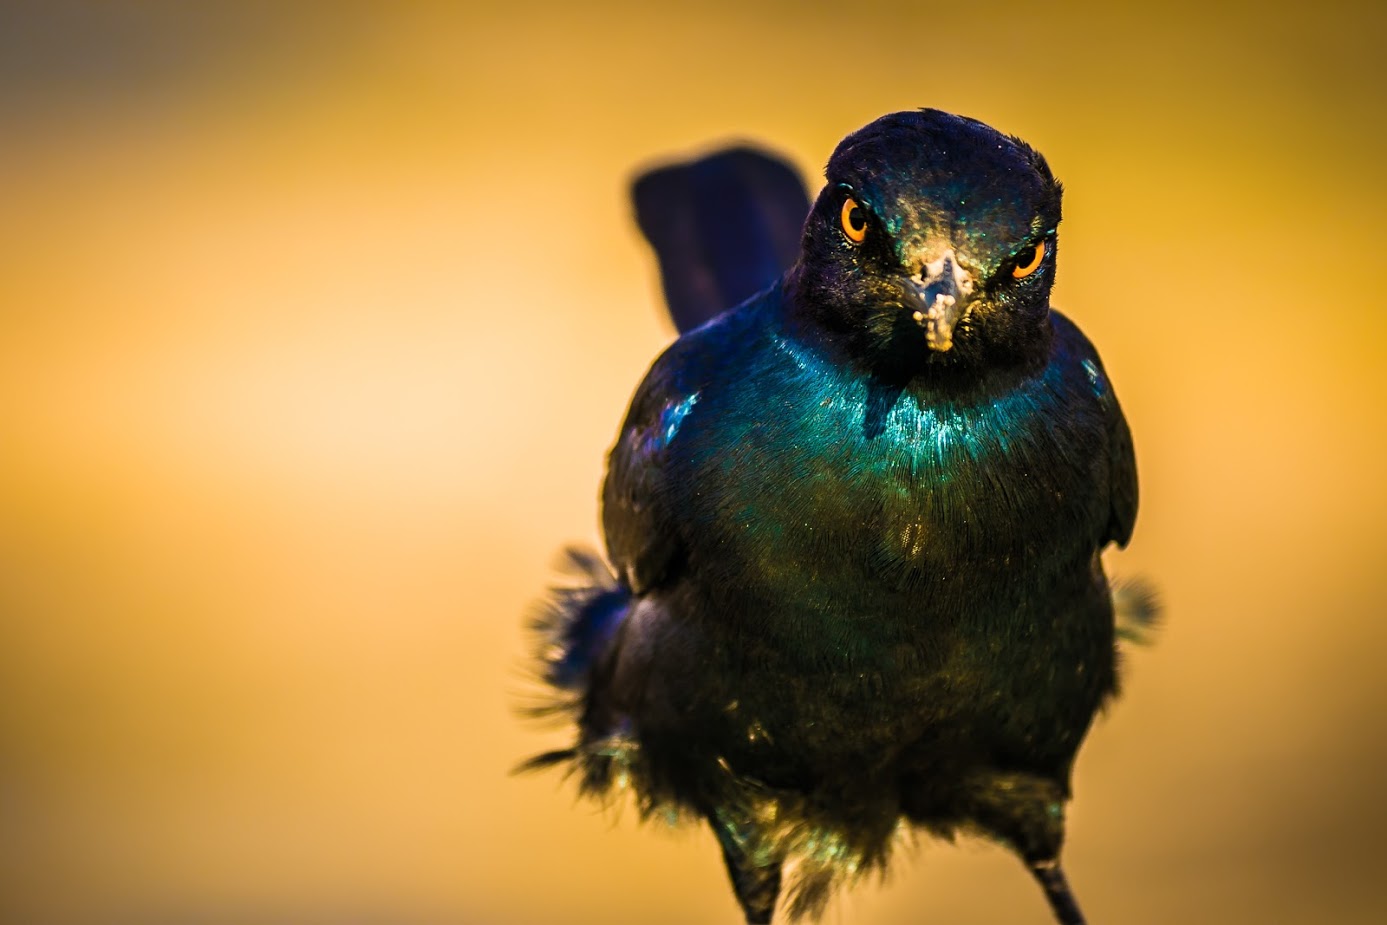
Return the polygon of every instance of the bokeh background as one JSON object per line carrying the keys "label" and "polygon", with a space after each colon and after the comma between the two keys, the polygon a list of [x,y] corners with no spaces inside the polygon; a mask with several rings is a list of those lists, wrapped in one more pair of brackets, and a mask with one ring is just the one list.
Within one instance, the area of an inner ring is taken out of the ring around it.
{"label": "bokeh background", "polygon": [[[1382,4],[839,4],[705,3],[695,13],[655,4],[94,3],[40,0],[0,5],[0,921],[19,923],[371,923],[485,925],[736,922],[713,841],[580,804],[556,775],[507,776],[516,761],[566,739],[514,716],[527,691],[522,620],[566,542],[597,542],[595,490],[631,388],[672,332],[660,314],[657,276],[630,218],[624,185],[638,165],[736,138],[779,147],[815,178],[840,136],[884,112],[927,104],[980,117],[1039,146],[1068,187],[1057,302],[1099,343],[1137,436],[1144,503],[1134,542],[1110,567],[1159,582],[1169,614],[1156,646],[1128,655],[1126,697],[1095,726],[1078,767],[1067,865],[1094,923],[1387,922],[1385,485],[1387,25]],[[1047,923],[1043,900],[1014,859],[981,842],[913,849],[885,885],[863,885],[833,905],[828,923]]]}

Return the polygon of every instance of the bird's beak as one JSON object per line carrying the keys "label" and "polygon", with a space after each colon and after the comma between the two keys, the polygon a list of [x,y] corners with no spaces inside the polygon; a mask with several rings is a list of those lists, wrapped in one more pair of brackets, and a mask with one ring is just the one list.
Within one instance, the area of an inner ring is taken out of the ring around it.
{"label": "bird's beak", "polygon": [[968,304],[974,292],[975,282],[971,274],[960,266],[951,248],[935,260],[923,265],[921,271],[909,280],[910,299],[907,307],[916,323],[925,329],[926,340],[930,349],[941,352],[949,351],[953,344],[953,333],[956,325],[967,313]]}

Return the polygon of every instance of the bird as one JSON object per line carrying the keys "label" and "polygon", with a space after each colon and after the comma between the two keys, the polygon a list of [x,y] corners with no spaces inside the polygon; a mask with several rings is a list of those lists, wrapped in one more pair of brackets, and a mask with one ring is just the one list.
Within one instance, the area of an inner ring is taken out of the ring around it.
{"label": "bird", "polygon": [[[1060,861],[1074,760],[1095,716],[1118,692],[1116,585],[1106,576],[1101,552],[1130,542],[1139,501],[1132,435],[1096,349],[1074,323],[1051,306],[1063,190],[1043,156],[1025,142],[974,119],[929,108],[887,114],[843,138],[827,162],[824,185],[802,217],[790,186],[759,183],[778,163],[753,151],[642,178],[635,187],[642,228],[683,225],[697,230],[656,240],[668,292],[701,277],[678,338],[657,358],[636,390],[609,456],[600,499],[607,557],[571,549],[572,583],[551,592],[535,621],[548,710],[570,726],[573,744],[532,757],[523,768],[565,767],[584,794],[603,801],[630,793],[644,815],[706,823],[719,844],[735,897],[748,925],[818,917],[837,888],[886,867],[894,847],[915,833],[947,839],[973,833],[1002,844],[1025,862],[1061,925],[1085,923]],[[718,226],[716,215],[763,216],[770,227],[802,222],[796,247],[779,261],[773,248],[735,248],[747,266],[724,273],[694,271],[718,260],[716,239],[736,240],[746,229]],[[700,171],[743,211],[709,208],[690,221],[689,173]],[[755,283],[729,307],[717,300]]]}

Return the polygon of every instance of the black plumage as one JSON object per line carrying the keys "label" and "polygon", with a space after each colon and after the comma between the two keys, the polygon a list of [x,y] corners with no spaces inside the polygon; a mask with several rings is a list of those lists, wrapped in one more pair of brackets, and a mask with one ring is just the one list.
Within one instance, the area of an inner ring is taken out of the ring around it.
{"label": "black plumage", "polygon": [[1113,596],[1098,555],[1107,544],[1129,541],[1138,490],[1130,434],[1096,351],[1072,322],[1050,308],[1062,190],[1042,157],[1024,143],[970,119],[926,109],[885,116],[843,140],[828,163],[826,184],[804,223],[799,255],[782,280],[678,340],[658,359],[638,389],[611,454],[602,499],[610,572],[596,560],[584,561],[586,581],[553,601],[546,623],[547,675],[577,722],[577,743],[531,764],[569,763],[589,794],[629,788],[645,810],[686,813],[707,820],[719,841],[748,923],[769,923],[786,876],[791,917],[819,911],[835,883],[881,867],[901,829],[978,832],[1008,845],[1029,865],[1062,923],[1082,922],[1058,864],[1073,760],[1095,713],[1117,688]]}

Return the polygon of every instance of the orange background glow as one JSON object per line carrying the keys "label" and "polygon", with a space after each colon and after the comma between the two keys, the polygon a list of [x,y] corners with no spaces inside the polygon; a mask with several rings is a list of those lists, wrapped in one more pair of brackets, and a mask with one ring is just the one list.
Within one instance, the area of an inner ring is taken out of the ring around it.
{"label": "orange background glow", "polygon": [[[696,14],[645,4],[467,4],[9,3],[0,23],[0,921],[45,924],[167,921],[434,925],[706,925],[738,921],[713,841],[580,804],[556,775],[507,776],[511,765],[566,738],[514,716],[528,691],[522,621],[565,543],[598,541],[596,495],[605,455],[635,383],[672,332],[660,314],[656,270],[633,225],[624,187],[636,167],[729,139],[756,139],[785,151],[814,179],[838,138],[886,111],[927,105],[973,115],[1033,142],[1068,186],[1057,301],[1099,345],[1136,434],[1144,498],[1134,544],[1109,565],[1159,583],[1169,616],[1155,646],[1128,654],[1125,697],[1095,726],[1078,766],[1066,863],[1094,923],[1387,922],[1387,669],[1387,412],[1386,210],[1387,21],[1380,4],[1253,5],[707,4]],[[978,841],[902,853],[888,883],[863,885],[831,906],[827,923],[1047,923],[1041,895],[1011,856]]]}

